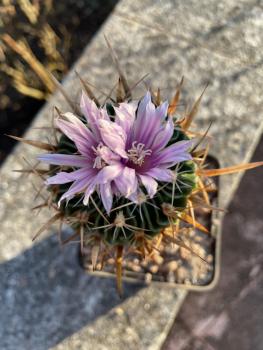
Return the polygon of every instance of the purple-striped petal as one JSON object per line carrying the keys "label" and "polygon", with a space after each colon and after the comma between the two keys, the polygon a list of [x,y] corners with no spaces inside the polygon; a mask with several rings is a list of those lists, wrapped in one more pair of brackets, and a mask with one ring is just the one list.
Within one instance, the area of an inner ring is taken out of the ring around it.
{"label": "purple-striped petal", "polygon": [[88,128],[76,117],[71,113],[67,113],[63,115],[67,120],[60,118],[57,119],[56,122],[57,127],[70,139],[75,143],[79,152],[86,156],[91,157],[92,153],[91,147],[96,145],[97,143],[94,137]]}
{"label": "purple-striped petal", "polygon": [[147,91],[146,95],[143,98],[139,103],[137,114],[137,118],[136,119],[138,122],[138,124],[142,123],[145,116],[146,108],[149,103],[151,103],[151,95],[150,91]]}
{"label": "purple-striped petal", "polygon": [[156,117],[161,120],[164,120],[166,118],[168,110],[169,105],[168,101],[166,101],[161,104],[161,105],[156,108]]}
{"label": "purple-striped petal", "polygon": [[162,128],[156,136],[155,139],[151,148],[154,152],[157,152],[164,148],[170,140],[173,135],[174,129],[174,125],[173,121],[171,117],[169,117],[169,118],[165,125],[163,129]]}
{"label": "purple-striped petal", "polygon": [[80,108],[88,123],[93,132],[93,133],[97,140],[99,142],[101,138],[98,126],[98,121],[102,119],[110,120],[105,110],[103,109],[99,109],[96,105],[94,101],[90,99],[84,91],[82,91],[82,94],[80,104]]}
{"label": "purple-striped petal", "polygon": [[101,197],[104,207],[105,208],[107,213],[109,214],[112,207],[113,198],[113,194],[111,188],[111,183],[108,183],[100,185],[100,191]]}
{"label": "purple-striped petal", "polygon": [[95,191],[96,185],[95,181],[91,181],[88,185],[85,191],[84,200],[83,198],[83,203],[84,205],[88,205],[90,196],[91,196],[94,191]]}
{"label": "purple-striped petal", "polygon": [[168,106],[168,102],[165,102],[156,108],[151,101],[151,95],[149,91],[147,93],[140,103],[138,109],[137,116],[136,120],[134,124],[134,140],[143,143],[149,149],[152,145],[153,141],[162,128],[163,128],[162,124],[164,120],[167,115]]}
{"label": "purple-striped petal", "polygon": [[151,132],[155,127],[156,120],[155,117],[155,108],[152,102],[151,101],[151,95],[149,91],[148,91],[144,98],[140,101],[137,113],[137,117],[134,123],[133,140],[141,143],[145,144],[146,147],[149,147],[152,140],[148,138],[154,137]]}
{"label": "purple-striped petal", "polygon": [[59,172],[59,173],[53,176],[48,178],[45,182],[46,185],[61,184],[63,184],[74,181],[70,175],[72,173],[63,172]]}
{"label": "purple-striped petal", "polygon": [[103,145],[100,149],[100,152],[99,152],[102,159],[108,164],[113,164],[119,161],[120,160],[120,156],[111,151],[108,147],[104,146]]}
{"label": "purple-striped petal", "polygon": [[167,169],[157,168],[153,168],[144,174],[152,177],[159,181],[170,182],[171,182],[173,178],[173,174],[171,170]]}
{"label": "purple-striped petal", "polygon": [[[75,127],[76,131],[86,139],[92,143],[97,141],[91,132],[85,124],[76,116],[72,113],[69,112],[62,115],[62,117],[63,117],[67,120]],[[60,120],[61,120],[61,118],[57,118]]]}
{"label": "purple-striped petal", "polygon": [[192,160],[192,156],[188,153],[186,152],[183,154],[179,154],[181,155],[174,156],[172,160],[166,161],[164,159],[158,162],[158,166],[161,168],[170,168],[179,163],[186,161]]}
{"label": "purple-striped petal", "polygon": [[120,103],[119,107],[115,107],[114,109],[116,114],[115,120],[118,125],[120,125],[127,135],[128,135],[132,127],[135,120],[135,114],[137,107],[137,103]]}
{"label": "purple-striped petal", "polygon": [[140,179],[141,180],[143,185],[146,189],[149,196],[151,199],[154,196],[157,191],[158,184],[152,177],[147,175],[142,175],[140,174],[138,175]]}
{"label": "purple-striped petal", "polygon": [[151,95],[149,91],[147,91],[146,95],[140,101],[138,107],[136,118],[134,125],[134,129],[133,133],[134,139],[138,137],[140,131],[140,127],[144,121],[144,120],[146,116],[146,108],[149,103],[151,103]]}
{"label": "purple-striped petal", "polygon": [[191,153],[190,155],[189,150],[192,146],[192,140],[185,140],[177,142],[176,143],[166,148],[161,151],[154,157],[153,162],[155,168],[158,165],[165,165],[168,167],[170,167],[182,161],[191,160],[192,158]]}
{"label": "purple-striped petal", "polygon": [[137,191],[138,184],[135,170],[131,168],[127,167],[125,167],[121,173],[121,175],[116,178],[115,178],[114,182],[117,188],[120,192],[120,193],[126,197],[129,197],[133,192]]}
{"label": "purple-striped petal", "polygon": [[99,184],[104,184],[111,181],[117,177],[122,172],[123,168],[124,167],[120,164],[115,164],[117,165],[112,165],[106,166],[100,170],[97,176],[96,177],[96,183]]}
{"label": "purple-striped petal", "polygon": [[[164,102],[164,103],[157,107],[154,111],[154,117],[152,122],[151,120],[151,128],[149,125],[148,130],[148,134],[146,135],[147,139],[148,145],[152,149],[156,150],[153,146],[153,142],[157,137],[159,133],[165,129],[166,134],[163,136],[169,138],[171,132],[173,135],[173,123],[171,123],[170,117],[168,120],[168,125],[166,122],[164,125],[164,120],[167,115],[168,106],[169,106],[168,102]],[[169,142],[167,140],[166,144],[164,141],[165,145]]]}
{"label": "purple-striped petal", "polygon": [[80,156],[76,155],[56,154],[44,154],[37,157],[39,160],[49,164],[66,166],[81,167],[89,167],[90,165],[90,161],[85,157]]}
{"label": "purple-striped petal", "polygon": [[101,136],[106,145],[113,151],[118,154],[122,157],[124,158],[128,158],[126,152],[125,153],[125,148],[127,137],[126,133],[125,132],[122,127],[118,125],[113,122],[104,120],[100,120],[99,123],[99,127],[101,134]]}
{"label": "purple-striped petal", "polygon": [[82,93],[80,102],[80,106],[81,110],[93,132],[96,138],[99,138],[99,131],[97,125],[97,121],[99,118],[99,110],[94,101],[91,100],[83,90]]}
{"label": "purple-striped petal", "polygon": [[60,203],[65,199],[71,200],[76,194],[83,192],[89,183],[87,179],[85,177],[84,179],[78,180],[77,180],[70,186],[69,190],[64,193],[60,199],[58,204],[60,207]]}
{"label": "purple-striped petal", "polygon": [[96,176],[97,172],[95,169],[91,168],[82,168],[75,171],[69,172],[60,172],[53,176],[48,178],[46,181],[47,186],[48,185],[59,184],[63,184],[84,178],[89,178],[93,176]]}
{"label": "purple-striped petal", "polygon": [[156,111],[155,107],[151,101],[146,107],[146,116],[147,116],[144,120],[142,127],[141,126],[140,142],[144,143],[147,148],[150,148],[154,139],[161,128],[162,127],[160,119],[156,117]]}

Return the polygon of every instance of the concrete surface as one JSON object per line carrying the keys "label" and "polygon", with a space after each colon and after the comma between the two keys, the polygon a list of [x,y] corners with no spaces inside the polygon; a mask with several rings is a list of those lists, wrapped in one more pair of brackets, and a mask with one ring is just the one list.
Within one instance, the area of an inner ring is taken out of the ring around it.
{"label": "concrete surface", "polygon": [[[2,263],[0,268],[1,290],[1,311],[0,348],[4,350],[12,349],[37,349],[42,350],[54,348],[61,349],[84,349],[149,348],[152,342],[151,337],[159,335],[160,329],[165,329],[171,317],[169,306],[181,297],[175,290],[167,295],[165,290],[158,290],[154,288],[141,289],[135,285],[125,286],[125,297],[121,301],[116,293],[115,286],[112,280],[92,278],[84,274],[82,269],[77,265],[77,251],[70,244],[61,252],[58,247],[57,236],[53,234],[9,261]],[[160,300],[166,300],[160,312],[159,306]]]}
{"label": "concrete surface", "polygon": [[[263,295],[262,291],[263,285],[263,228],[262,205],[263,183],[263,169],[256,169],[253,171],[246,173],[231,203],[223,224],[222,266],[220,281],[215,290],[209,293],[200,294],[189,293],[179,313],[172,329],[162,350],[237,350],[263,350],[263,335],[262,331],[263,317]],[[254,161],[263,160],[263,137],[253,157]]]}
{"label": "concrete surface", "polygon": [[[103,36],[105,32],[119,55],[121,63],[126,70],[132,83],[146,73],[150,73],[150,77],[155,86],[161,86],[164,94],[171,95],[172,89],[184,74],[186,79],[184,94],[186,99],[199,96],[206,82],[210,82],[196,124],[202,131],[208,127],[209,121],[213,121],[211,133],[215,138],[212,152],[218,156],[223,166],[242,162],[249,159],[257,143],[262,130],[262,56],[258,47],[262,46],[262,2],[210,1],[140,1],[122,0],[103,28],[89,45],[64,82],[65,88],[74,100],[78,102],[79,83],[74,74],[74,68],[84,77],[104,91],[108,91],[117,79]],[[31,239],[35,231],[51,215],[44,211],[36,217],[28,210],[32,205],[33,195],[31,179],[10,170],[20,168],[23,155],[32,161],[37,152],[29,147],[20,145],[1,168],[0,194],[1,198],[0,207],[0,253],[3,278],[1,284],[1,326],[0,349],[46,349],[50,348],[69,349],[159,349],[169,330],[186,293],[178,290],[166,290],[152,286],[139,291],[133,286],[127,287],[124,301],[117,300],[113,282],[84,276],[76,263],[74,247],[70,246],[61,253],[55,239],[45,234],[33,245]],[[26,137],[41,139],[48,137],[48,131],[33,128],[47,125],[51,119],[54,104],[64,111],[69,109],[60,94],[56,94],[38,115]],[[228,204],[240,179],[240,175],[222,178],[222,205]],[[135,94],[141,96],[143,88]]]}

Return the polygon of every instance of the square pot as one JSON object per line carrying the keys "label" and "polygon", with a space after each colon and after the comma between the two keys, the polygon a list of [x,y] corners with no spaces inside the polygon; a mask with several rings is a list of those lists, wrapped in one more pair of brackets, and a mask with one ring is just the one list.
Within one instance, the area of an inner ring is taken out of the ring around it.
{"label": "square pot", "polygon": [[[205,291],[213,288],[216,284],[218,280],[220,263],[222,211],[216,210],[208,210],[202,213],[197,211],[196,216],[197,221],[208,228],[209,233],[205,233],[196,228],[188,231],[183,240],[192,251],[172,244],[158,247],[158,251],[150,257],[152,259],[140,260],[135,254],[131,254],[123,259],[123,281],[134,283],[140,282],[145,285],[152,283],[170,288],[183,288],[188,290],[201,291]],[[79,254],[81,265],[87,273],[97,276],[115,278],[115,262],[114,257],[109,257],[102,270],[98,270],[94,271],[90,259],[90,250],[87,255],[83,255]],[[210,196],[210,202],[212,207],[217,207],[219,200],[219,177],[211,178],[216,189]],[[206,161],[209,168],[219,168],[219,163],[213,156],[208,156]]]}

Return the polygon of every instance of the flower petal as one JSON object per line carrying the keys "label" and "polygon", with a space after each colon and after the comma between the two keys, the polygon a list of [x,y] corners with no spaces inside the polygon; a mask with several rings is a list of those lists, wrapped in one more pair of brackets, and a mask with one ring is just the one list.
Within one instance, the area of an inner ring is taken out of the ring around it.
{"label": "flower petal", "polygon": [[168,101],[166,101],[161,104],[161,105],[156,108],[156,114],[157,118],[161,119],[159,120],[164,120],[166,118],[168,110],[169,105]]}
{"label": "flower petal", "polygon": [[106,145],[113,151],[118,154],[122,157],[124,158],[128,158],[128,157],[125,151],[125,147],[127,138],[126,134],[122,127],[118,125],[113,122],[104,120],[100,120],[98,124],[99,124],[99,128],[101,133],[101,136]]}
{"label": "flower petal", "polygon": [[155,179],[160,181],[171,182],[173,178],[173,174],[171,170],[167,169],[159,168],[152,168],[152,169],[146,172],[145,175],[151,176],[151,177],[155,178]]}
{"label": "flower petal", "polygon": [[128,198],[133,192],[137,191],[138,185],[138,183],[135,170],[131,168],[127,167],[125,167],[121,173],[121,175],[116,178],[115,178],[114,182],[117,188],[121,193],[123,195]]}
{"label": "flower petal", "polygon": [[117,165],[112,165],[106,166],[100,170],[96,178],[96,184],[104,184],[111,181],[116,178],[120,174],[123,169],[123,166],[120,164],[115,164]]}
{"label": "flower petal", "polygon": [[102,201],[105,209],[108,215],[112,207],[113,198],[113,194],[111,188],[111,184],[109,183],[105,183],[107,184],[101,184],[100,187],[100,192]]}
{"label": "flower petal", "polygon": [[88,124],[92,130],[94,135],[99,142],[100,140],[100,134],[98,126],[98,122],[100,119],[104,119],[109,120],[109,118],[105,110],[101,109],[100,109],[96,106],[95,102],[90,99],[84,91],[82,91],[82,94],[80,104],[80,108],[88,123]]}
{"label": "flower petal", "polygon": [[134,123],[134,127],[133,140],[131,141],[136,141],[144,144],[148,149],[152,149],[153,142],[154,140],[163,128],[163,122],[166,116],[167,116],[168,102],[164,102],[163,104],[156,108],[151,100],[151,95],[148,91],[146,95],[143,99],[139,104],[137,115],[137,117]]}
{"label": "flower petal", "polygon": [[59,173],[53,176],[48,178],[45,182],[46,185],[61,184],[63,184],[74,181],[71,177],[70,174],[72,173],[63,172],[59,172]]}
{"label": "flower petal", "polygon": [[45,185],[59,184],[63,184],[77,180],[79,180],[85,177],[86,178],[93,176],[96,176],[97,172],[95,169],[91,168],[82,168],[75,171],[69,172],[60,172],[53,176],[48,178],[45,183],[47,184]]}
{"label": "flower petal", "polygon": [[135,118],[135,114],[137,107],[137,103],[120,103],[119,107],[114,107],[114,108],[116,115],[115,119],[116,123],[122,127],[122,128],[126,133],[128,135],[133,125]]}
{"label": "flower petal", "polygon": [[85,157],[80,156],[76,155],[56,154],[44,154],[37,157],[38,160],[45,162],[49,164],[58,165],[82,167],[89,167],[90,165],[90,161]]}
{"label": "flower petal", "polygon": [[56,124],[59,129],[70,139],[75,143],[80,153],[87,156],[92,156],[91,147],[96,145],[98,143],[86,125],[81,122],[81,120],[71,113],[66,113],[62,116],[67,120],[62,119],[61,117],[56,119]]}
{"label": "flower petal", "polygon": [[165,147],[170,140],[173,135],[174,129],[174,125],[173,120],[170,116],[169,118],[165,125],[161,130],[156,136],[154,140],[153,144],[151,148],[154,152],[158,152],[160,150]]}
{"label": "flower petal", "polygon": [[146,189],[148,194],[150,197],[151,199],[154,196],[157,191],[158,183],[152,177],[147,175],[142,175],[140,174],[138,175],[142,182],[142,183]]}
{"label": "flower petal", "polygon": [[151,101],[146,107],[146,115],[144,119],[143,125],[141,127],[141,134],[140,141],[145,144],[146,147],[149,148],[151,147],[152,143],[160,129],[161,129],[161,121],[160,119],[156,117],[156,111],[155,107]]}
{"label": "flower petal", "polygon": [[161,165],[163,166],[166,165],[166,167],[170,167],[180,162],[193,159],[192,158],[191,153],[190,155],[189,150],[192,146],[193,142],[192,140],[184,140],[175,143],[168,147],[160,151],[152,160],[153,167],[157,167]]}
{"label": "flower petal", "polygon": [[137,117],[134,123],[133,140],[142,143],[147,147],[150,145],[149,134],[152,138],[153,135],[151,133],[152,129],[155,128],[155,107],[152,102],[151,99],[151,95],[149,91],[148,91],[144,98],[140,101],[138,108],[137,115]]}
{"label": "flower petal", "polygon": [[94,191],[96,187],[96,185],[95,181],[91,181],[88,185],[87,189],[86,187],[85,195],[83,200],[83,204],[86,205],[88,205],[90,196],[91,196]]}
{"label": "flower petal", "polygon": [[120,160],[120,156],[113,152],[106,146],[102,146],[100,149],[100,152],[99,152],[102,159],[108,164],[113,164],[119,161]]}
{"label": "flower petal", "polygon": [[[68,113],[64,113],[62,116],[66,119],[75,127],[76,131],[80,134],[86,139],[88,140],[91,139],[90,141],[92,142],[96,142],[97,141],[94,137],[91,132],[85,124],[76,116],[72,113],[70,112],[66,112]],[[58,120],[61,120],[61,118],[58,118]]]}
{"label": "flower petal", "polygon": [[146,108],[149,103],[151,103],[151,95],[150,91],[147,91],[147,92],[141,101],[139,102],[137,114],[137,119],[139,123],[139,124],[144,121],[143,120],[145,116]]}
{"label": "flower petal", "polygon": [[87,186],[89,183],[89,181],[85,178],[84,178],[80,180],[76,180],[70,187],[69,190],[64,193],[60,199],[58,203],[59,207],[61,203],[64,199],[66,199],[70,200],[72,198],[77,194],[84,191]]}
{"label": "flower petal", "polygon": [[148,134],[144,134],[147,138],[148,146],[149,148],[154,149],[153,144],[154,141],[160,132],[160,131],[164,131],[165,135],[163,136],[170,139],[165,143],[165,146],[171,138],[170,133],[173,133],[173,124],[171,119],[168,119],[168,123],[165,123],[165,127],[163,124],[164,124],[164,119],[166,118],[167,114],[168,106],[169,106],[168,102],[164,102],[163,104],[154,109],[154,115],[151,119],[151,122],[148,127]]}

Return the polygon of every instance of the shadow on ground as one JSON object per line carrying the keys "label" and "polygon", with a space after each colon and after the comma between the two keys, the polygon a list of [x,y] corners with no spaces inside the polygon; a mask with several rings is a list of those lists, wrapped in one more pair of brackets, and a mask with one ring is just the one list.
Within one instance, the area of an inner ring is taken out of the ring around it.
{"label": "shadow on ground", "polygon": [[[0,348],[5,350],[22,349],[46,350],[54,346],[100,316],[108,312],[114,307],[124,301],[116,294],[115,280],[92,277],[84,273],[78,264],[76,248],[71,245],[65,246],[61,252],[56,234],[54,234],[13,259],[0,265],[0,278],[1,282],[0,291],[1,310],[0,327]],[[124,299],[128,298],[138,291],[141,287],[134,285],[126,285]]]}

